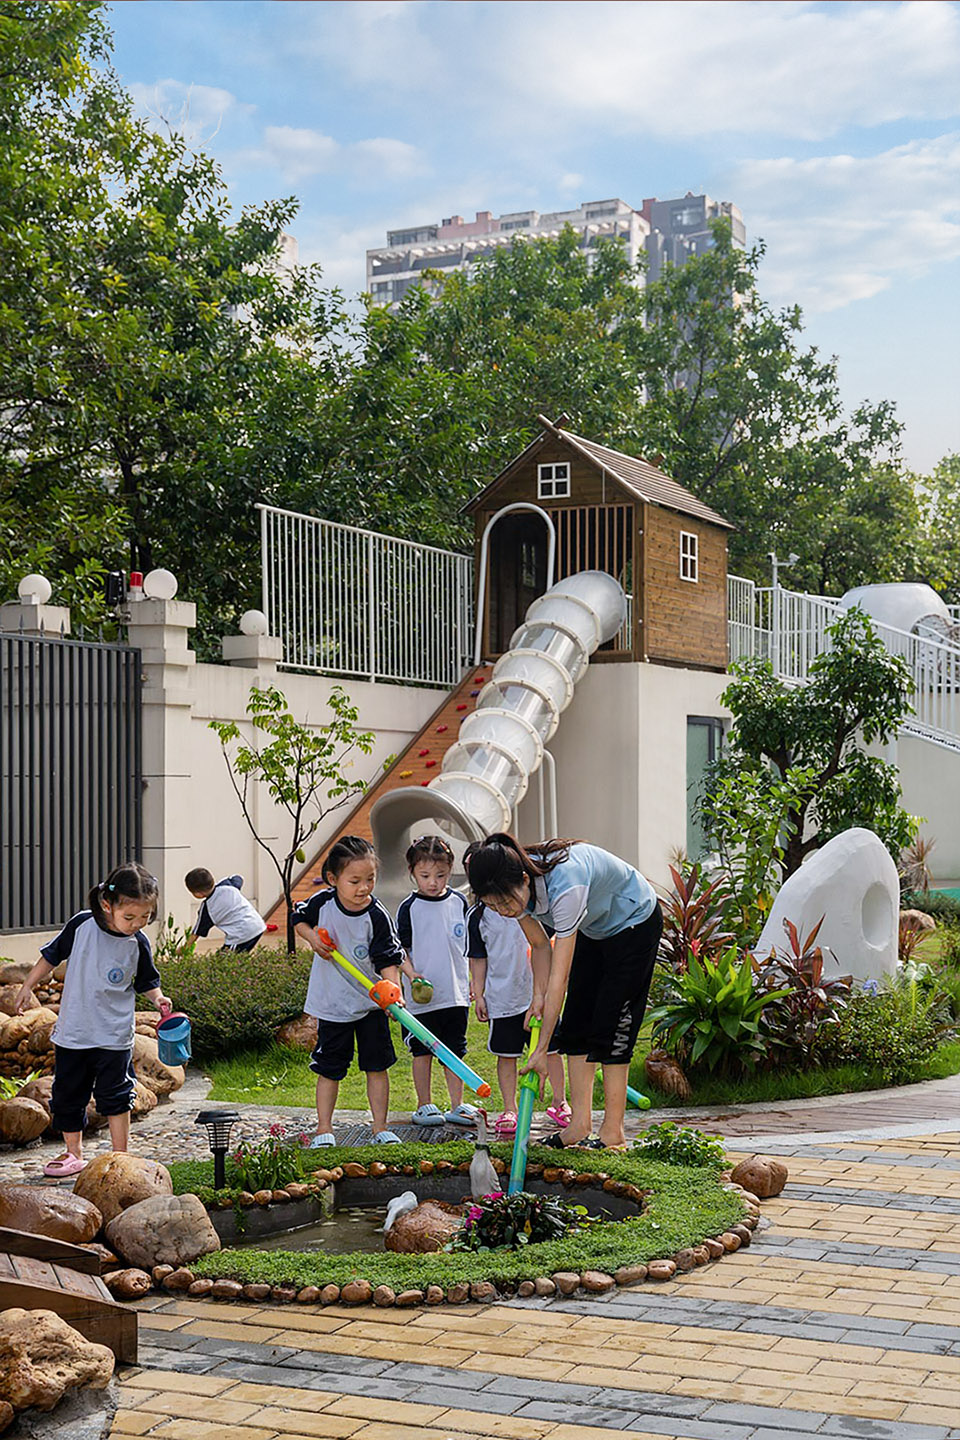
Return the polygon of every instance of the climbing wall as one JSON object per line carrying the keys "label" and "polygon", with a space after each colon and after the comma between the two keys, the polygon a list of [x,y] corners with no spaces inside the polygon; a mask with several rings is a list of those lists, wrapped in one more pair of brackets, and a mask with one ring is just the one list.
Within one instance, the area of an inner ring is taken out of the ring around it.
{"label": "climbing wall", "polygon": [[[300,875],[294,887],[294,900],[309,898],[322,882],[321,861],[330,847],[341,834],[356,834],[371,839],[370,813],[375,802],[388,791],[406,786],[427,785],[440,770],[447,750],[456,742],[461,721],[474,710],[480,692],[492,674],[492,665],[480,665],[468,671],[461,683],[452,691],[389,768],[376,779],[353,808],[345,812],[340,824]],[[286,925],[282,898],[267,917],[269,923]]]}

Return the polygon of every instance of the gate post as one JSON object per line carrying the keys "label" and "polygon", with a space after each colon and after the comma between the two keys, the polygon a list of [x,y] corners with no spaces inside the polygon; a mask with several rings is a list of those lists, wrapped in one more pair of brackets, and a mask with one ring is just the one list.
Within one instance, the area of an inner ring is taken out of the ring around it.
{"label": "gate post", "polygon": [[190,792],[190,727],[193,693],[190,682],[196,654],[188,648],[189,631],[196,626],[196,605],[178,600],[145,599],[129,607],[128,641],[141,651],[142,687],[143,864],[157,877],[160,887],[161,915],[173,914],[179,924],[185,923],[190,914],[189,898],[182,882],[189,854],[192,805],[196,803]]}

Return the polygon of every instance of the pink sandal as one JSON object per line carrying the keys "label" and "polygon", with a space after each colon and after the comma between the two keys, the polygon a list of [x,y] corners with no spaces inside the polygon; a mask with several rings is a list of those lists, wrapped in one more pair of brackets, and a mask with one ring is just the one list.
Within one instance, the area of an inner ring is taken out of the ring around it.
{"label": "pink sandal", "polygon": [[495,1122],[495,1132],[498,1138],[504,1139],[512,1137],[516,1134],[518,1118],[516,1113],[504,1111],[498,1116]]}
{"label": "pink sandal", "polygon": [[71,1153],[67,1153],[48,1162],[44,1165],[43,1170],[44,1175],[51,1178],[63,1178],[73,1176],[81,1172],[86,1167],[86,1162]]}
{"label": "pink sandal", "polygon": [[569,1124],[572,1117],[572,1112],[570,1106],[563,1100],[559,1105],[555,1104],[547,1108],[545,1112],[548,1118],[561,1128],[566,1128]]}

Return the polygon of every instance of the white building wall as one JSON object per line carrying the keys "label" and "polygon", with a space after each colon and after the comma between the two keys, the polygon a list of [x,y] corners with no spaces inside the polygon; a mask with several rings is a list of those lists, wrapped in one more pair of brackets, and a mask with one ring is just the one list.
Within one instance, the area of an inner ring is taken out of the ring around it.
{"label": "white building wall", "polygon": [[929,862],[936,881],[960,881],[960,752],[907,735],[902,735],[897,741],[894,759],[899,768],[905,808],[912,814],[921,818],[921,834],[934,840],[935,846]]}
{"label": "white building wall", "polygon": [[[687,785],[687,716],[730,717],[718,700],[729,678],[722,674],[642,663],[592,664],[582,679],[549,747],[557,762],[559,834],[596,842],[634,864],[655,883],[669,884],[668,867],[673,850],[686,847]],[[520,835],[525,840],[540,839],[537,776],[520,808]]]}

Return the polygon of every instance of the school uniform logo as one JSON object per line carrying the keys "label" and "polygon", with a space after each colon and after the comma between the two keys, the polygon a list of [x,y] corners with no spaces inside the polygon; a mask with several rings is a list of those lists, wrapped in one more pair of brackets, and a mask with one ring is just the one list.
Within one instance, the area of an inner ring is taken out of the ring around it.
{"label": "school uniform logo", "polygon": [[118,985],[124,980],[125,976],[124,971],[122,967],[112,967],[108,972],[107,977],[109,984]]}
{"label": "school uniform logo", "polygon": [[356,959],[363,960],[367,958],[369,953],[369,947],[363,943],[359,943],[353,947],[353,955]]}
{"label": "school uniform logo", "polygon": [[458,922],[454,924],[452,933],[456,938],[460,939],[464,936],[466,927],[463,922]]}

